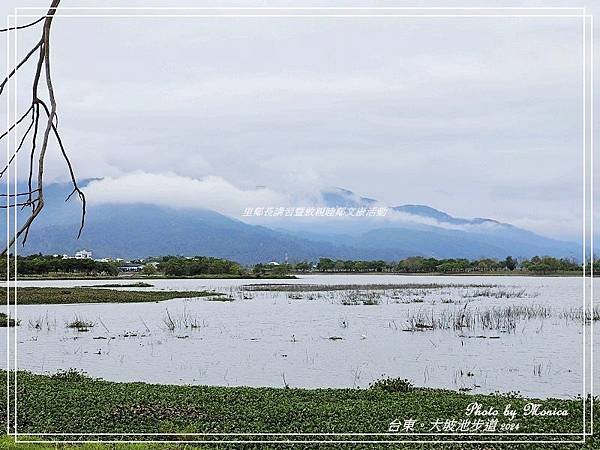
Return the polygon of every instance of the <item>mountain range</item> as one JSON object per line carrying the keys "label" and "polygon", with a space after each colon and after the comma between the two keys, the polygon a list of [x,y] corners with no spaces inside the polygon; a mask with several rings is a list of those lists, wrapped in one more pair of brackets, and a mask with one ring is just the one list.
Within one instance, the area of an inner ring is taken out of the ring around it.
{"label": "mountain range", "polygon": [[[45,187],[46,207],[32,228],[26,246],[19,249],[19,253],[70,254],[84,248],[92,251],[95,257],[141,258],[156,255],[202,255],[228,258],[247,264],[260,262],[314,260],[323,257],[339,259],[381,259],[390,261],[418,255],[441,258],[526,257],[545,255],[578,259],[581,252],[579,244],[552,239],[508,224],[485,218],[468,219],[455,217],[428,206],[407,204],[389,208],[386,217],[248,217],[242,221],[207,209],[185,209],[137,203],[91,204],[88,209],[85,228],[80,239],[76,239],[80,211],[77,199],[63,201],[70,191],[67,184],[54,183]],[[356,208],[378,205],[377,200],[360,196],[346,189],[334,188],[321,192],[321,206]]]}

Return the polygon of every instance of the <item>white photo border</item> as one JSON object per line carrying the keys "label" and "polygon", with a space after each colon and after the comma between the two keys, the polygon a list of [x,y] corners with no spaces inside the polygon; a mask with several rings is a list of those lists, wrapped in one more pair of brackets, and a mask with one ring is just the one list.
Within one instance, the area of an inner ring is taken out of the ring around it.
{"label": "white photo border", "polygon": [[[594,218],[593,143],[593,16],[588,14],[585,7],[271,7],[59,7],[58,11],[135,11],[135,14],[55,14],[54,18],[75,17],[161,17],[166,18],[189,17],[209,18],[250,17],[297,18],[332,17],[369,17],[373,18],[422,17],[426,18],[453,17],[577,18],[582,20],[582,40],[583,63],[582,73],[583,143],[583,222],[582,227],[583,277],[583,309],[593,311],[593,222]],[[10,431],[10,381],[11,377],[10,360],[10,328],[7,326],[7,434],[14,436],[16,443],[233,443],[449,443],[585,443],[586,437],[593,434],[593,319],[589,326],[589,350],[586,344],[587,333],[584,319],[582,332],[583,356],[582,374],[583,428],[581,433],[249,433],[19,433],[17,429],[17,327],[14,328],[14,431]],[[223,440],[219,439],[203,440],[99,440],[18,440],[19,436],[213,436],[329,436],[333,437],[348,436],[431,436],[503,436],[581,436],[581,439],[559,440],[513,440],[497,439],[475,440],[419,440],[405,439],[383,440]],[[31,10],[47,12],[47,8],[35,7],[18,7],[8,18],[8,27],[16,26],[19,17],[41,17],[31,14]],[[223,11],[227,14],[139,14],[138,11]],[[17,97],[14,93],[14,106],[10,109],[11,91],[9,81],[7,88],[7,130],[10,125],[11,112],[17,118]],[[586,259],[588,204],[586,193],[589,189],[589,230],[590,252],[589,289],[586,274]],[[17,243],[14,244],[14,319],[17,320]],[[11,301],[10,254],[7,258],[6,310],[10,312]],[[11,142],[17,150],[17,126],[11,139],[8,133],[6,153],[9,162]],[[586,418],[586,392],[588,385],[588,375],[590,388],[589,433]],[[11,201],[11,171],[7,170],[7,202]],[[10,66],[11,37],[7,34],[7,74]],[[17,33],[14,33],[13,65],[17,63]],[[10,208],[7,208],[7,246],[10,241]],[[13,188],[17,192],[17,158],[15,158]],[[18,232],[17,208],[13,206],[14,214],[14,233]],[[234,14],[235,11],[260,11],[260,14]],[[294,13],[265,14],[264,11],[293,11]],[[357,11],[377,11],[373,14],[358,14]],[[421,14],[416,11],[436,11],[432,14]],[[13,83],[16,93],[17,77],[15,72]],[[315,10],[320,14],[298,14]],[[586,359],[588,350],[590,367],[589,374]],[[339,10],[352,12],[354,14],[338,14]],[[589,159],[589,185],[587,175],[588,155]],[[397,11],[411,11],[407,14],[398,14]],[[26,14],[19,14],[19,10],[26,10]],[[590,292],[589,303],[586,294]],[[493,10],[500,14],[490,14]]]}

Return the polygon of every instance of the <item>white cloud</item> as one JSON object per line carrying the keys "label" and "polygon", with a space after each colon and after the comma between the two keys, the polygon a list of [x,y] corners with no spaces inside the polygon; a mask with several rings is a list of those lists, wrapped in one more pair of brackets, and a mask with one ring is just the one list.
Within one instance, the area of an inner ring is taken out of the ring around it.
{"label": "white cloud", "polygon": [[[143,203],[176,208],[195,209],[210,209],[232,217],[245,220],[242,214],[246,208],[271,207],[341,206],[323,204],[318,185],[304,191],[285,192],[266,187],[242,188],[220,177],[208,176],[200,179],[178,175],[173,173],[149,173],[142,170],[92,181],[84,188],[90,207],[95,204],[134,203]],[[385,217],[370,218],[370,227],[425,225],[452,230],[473,231],[489,231],[501,226],[494,222],[466,224],[455,224],[413,214],[389,209]],[[523,214],[506,221],[516,226],[531,230],[547,230],[549,235],[562,237],[560,232],[574,220],[570,214],[556,210],[549,220]],[[321,219],[347,221],[347,217],[328,217],[316,218],[302,217],[289,219],[301,223],[311,222],[317,227]],[[262,224],[268,226],[277,218],[261,217],[250,217],[247,221],[253,224]],[[394,206],[379,202],[372,206]],[[352,199],[359,202],[356,194]],[[285,223],[278,224],[285,228]]]}
{"label": "white cloud", "polygon": [[138,171],[117,177],[110,177],[90,182],[84,190],[90,205],[106,203],[147,203],[178,208],[202,208],[214,210],[226,214],[236,216],[240,215],[244,208],[257,206],[289,204],[290,200],[285,194],[275,192],[266,188],[258,188],[246,190],[240,189],[224,179],[216,176],[210,176],[200,179],[180,176],[171,173],[159,174]]}

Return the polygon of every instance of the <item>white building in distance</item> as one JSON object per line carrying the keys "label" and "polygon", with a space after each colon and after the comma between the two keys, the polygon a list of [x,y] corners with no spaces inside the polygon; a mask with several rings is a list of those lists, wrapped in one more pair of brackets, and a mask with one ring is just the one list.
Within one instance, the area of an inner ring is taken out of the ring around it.
{"label": "white building in distance", "polygon": [[92,252],[87,250],[79,250],[81,251],[77,251],[74,256],[76,260],[77,259],[92,259]]}

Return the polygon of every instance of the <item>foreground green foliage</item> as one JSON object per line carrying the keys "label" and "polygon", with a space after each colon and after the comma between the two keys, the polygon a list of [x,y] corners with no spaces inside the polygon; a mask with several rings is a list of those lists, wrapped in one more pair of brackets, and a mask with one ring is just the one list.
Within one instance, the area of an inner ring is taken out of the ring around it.
{"label": "foreground green foliage", "polygon": [[[17,304],[22,305],[49,304],[103,303],[122,303],[145,302],[154,302],[178,298],[208,297],[222,294],[209,291],[141,291],[106,289],[79,287],[70,288],[56,287],[21,287],[17,289]],[[0,288],[0,295],[6,295],[6,288]]]}
{"label": "foreground green foliage", "polygon": [[[391,421],[411,418],[428,425],[422,431],[427,432],[430,424],[437,419],[466,419],[468,405],[478,401],[485,409],[492,407],[502,412],[507,404],[519,412],[531,401],[541,403],[544,409],[559,409],[568,411],[567,417],[516,417],[515,422],[520,424],[519,432],[551,433],[556,432],[581,432],[582,404],[580,400],[544,400],[536,401],[505,395],[469,395],[449,391],[413,388],[408,382],[388,380],[367,389],[299,389],[154,385],[140,383],[117,383],[91,379],[70,370],[54,376],[43,376],[20,372],[18,376],[18,424],[20,433],[50,432],[93,433],[252,433],[387,433]],[[472,445],[467,448],[495,449],[514,448],[539,449],[553,447],[548,444],[533,444],[514,446],[507,444],[487,444],[482,446]],[[598,440],[590,438],[586,444],[558,445],[554,448],[598,448]],[[465,448],[451,445],[440,446],[402,444],[402,448]],[[6,385],[0,385],[0,402],[6,402]],[[6,405],[0,405],[0,418],[5,421]],[[272,448],[264,444],[254,444],[247,448]],[[10,440],[4,439],[3,446],[11,448]],[[194,439],[172,436],[168,439]],[[0,376],[5,377],[7,372],[0,372]],[[491,435],[489,439],[503,438]]]}

